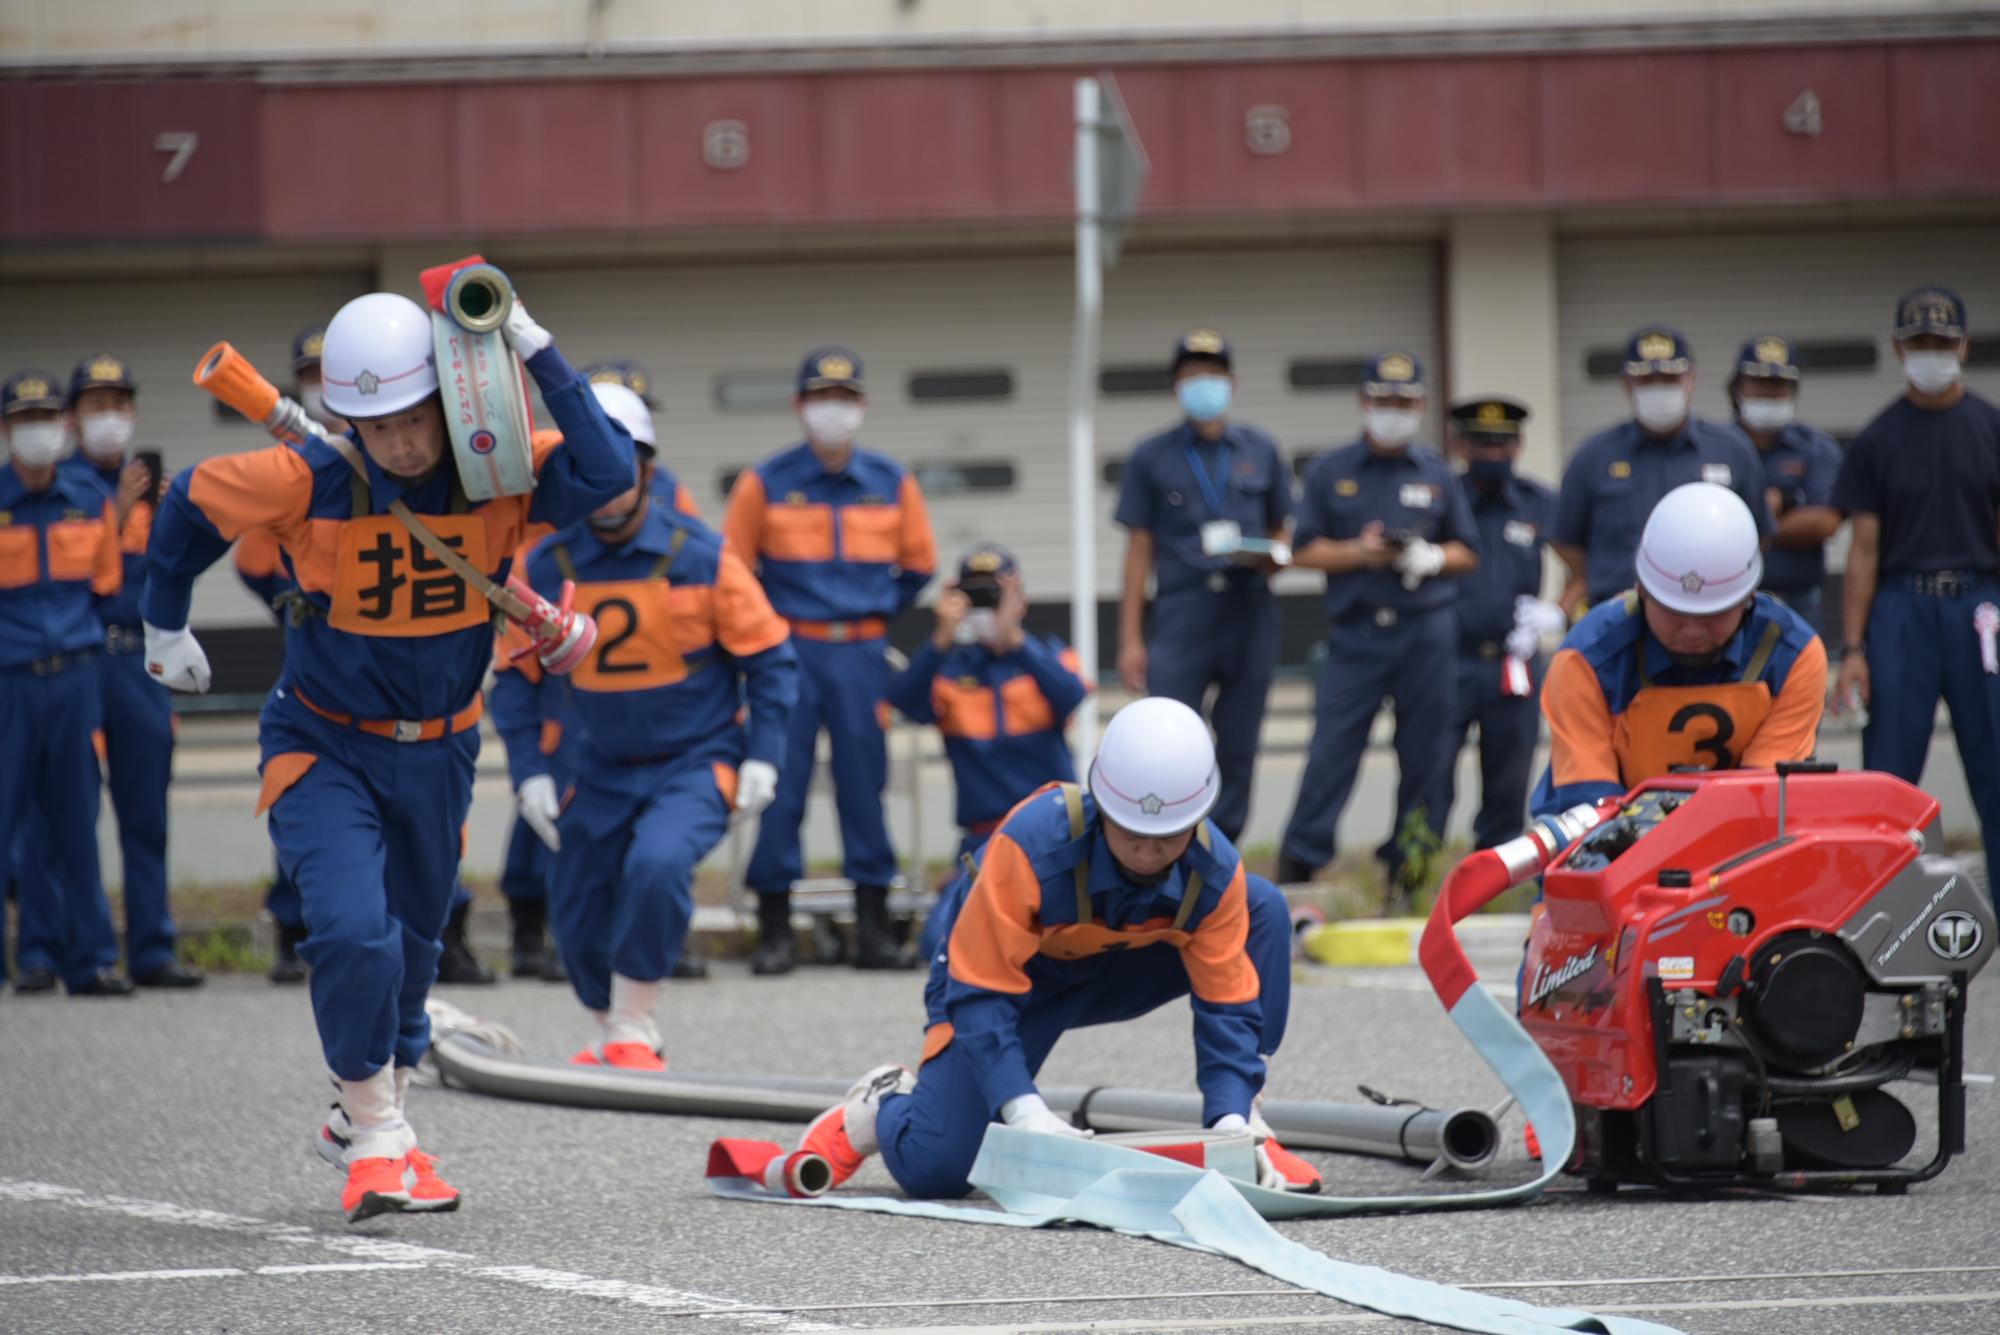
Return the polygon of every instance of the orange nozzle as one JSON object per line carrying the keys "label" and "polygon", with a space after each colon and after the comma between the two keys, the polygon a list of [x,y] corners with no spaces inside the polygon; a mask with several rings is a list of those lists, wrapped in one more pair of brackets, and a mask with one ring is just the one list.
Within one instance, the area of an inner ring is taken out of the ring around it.
{"label": "orange nozzle", "polygon": [[262,423],[268,419],[280,396],[278,390],[256,370],[254,366],[228,342],[224,341],[211,348],[198,362],[193,375],[193,383],[253,422]]}

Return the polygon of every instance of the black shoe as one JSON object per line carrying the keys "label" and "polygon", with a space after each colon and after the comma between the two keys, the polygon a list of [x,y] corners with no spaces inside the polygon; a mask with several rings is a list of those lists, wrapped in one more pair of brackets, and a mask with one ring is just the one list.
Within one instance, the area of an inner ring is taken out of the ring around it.
{"label": "black shoe", "polygon": [[542,976],[547,953],[545,946],[546,930],[546,903],[542,900],[509,899],[508,907],[512,930],[510,973],[513,978],[533,978]]}
{"label": "black shoe", "polygon": [[855,894],[856,932],[853,968],[864,970],[906,970],[916,967],[915,951],[898,939],[887,903],[889,891],[886,886],[856,887]]}
{"label": "black shoe", "polygon": [[57,987],[59,979],[52,970],[40,968],[22,970],[13,985],[13,991],[18,994],[33,995],[50,993]]}
{"label": "black shoe", "polygon": [[1317,869],[1303,860],[1288,854],[1280,854],[1276,871],[1276,880],[1279,885],[1308,883],[1313,879]]}
{"label": "black shoe", "polygon": [[698,956],[684,953],[676,962],[669,976],[676,980],[703,980],[710,976],[706,960]]}
{"label": "black shoe", "polygon": [[453,910],[441,940],[442,949],[436,981],[442,984],[469,985],[489,985],[497,982],[497,976],[480,962],[470,948],[466,935],[466,920],[470,907],[469,903]]}
{"label": "black shoe", "polygon": [[69,993],[73,996],[128,997],[134,994],[136,988],[130,979],[109,970],[99,972],[85,984],[69,988]]}
{"label": "black shoe", "polygon": [[549,983],[567,983],[569,979],[560,953],[556,948],[553,942],[549,942],[544,949],[541,968],[537,976],[542,981]]}
{"label": "black shoe", "polygon": [[791,921],[790,892],[758,895],[759,942],[752,956],[751,973],[757,976],[779,976],[792,972],[796,964],[796,949]]}
{"label": "black shoe", "polygon": [[274,984],[291,985],[303,982],[307,976],[307,967],[298,954],[298,947],[303,944],[307,934],[305,928],[280,926],[277,947],[277,956],[269,972],[269,978]]}
{"label": "black shoe", "polygon": [[200,986],[206,981],[203,974],[172,961],[147,972],[134,975],[132,981],[141,987],[163,989],[186,989]]}

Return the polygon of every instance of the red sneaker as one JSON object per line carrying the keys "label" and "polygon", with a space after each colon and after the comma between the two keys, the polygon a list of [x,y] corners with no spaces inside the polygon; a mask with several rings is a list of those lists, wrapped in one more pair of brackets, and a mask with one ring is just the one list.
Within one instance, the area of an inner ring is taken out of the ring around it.
{"label": "red sneaker", "polygon": [[341,1205],[349,1223],[356,1223],[383,1213],[400,1212],[411,1207],[411,1195],[404,1182],[405,1159],[377,1157],[358,1160],[349,1165]]}
{"label": "red sneaker", "polygon": [[456,1210],[460,1203],[460,1192],[436,1175],[434,1158],[419,1149],[412,1149],[404,1160],[404,1178],[408,1192],[408,1203],[402,1208],[416,1212],[448,1212]]}
{"label": "red sneaker", "polygon": [[1322,1177],[1314,1166],[1281,1146],[1275,1138],[1266,1138],[1257,1151],[1275,1175],[1283,1180],[1283,1191],[1316,1194],[1322,1190]]}
{"label": "red sneaker", "polygon": [[1524,1139],[1527,1153],[1531,1158],[1539,1160],[1543,1157],[1541,1145],[1537,1134],[1532,1124],[1525,1124]]}
{"label": "red sneaker", "polygon": [[580,1051],[571,1058],[571,1064],[583,1066],[607,1066],[625,1069],[663,1072],[668,1069],[667,1063],[660,1053],[643,1043],[633,1042],[619,1042],[595,1045]]}
{"label": "red sneaker", "polygon": [[831,1185],[836,1186],[851,1178],[879,1147],[874,1130],[875,1118],[883,1099],[893,1094],[909,1094],[916,1086],[916,1075],[900,1064],[886,1064],[872,1069],[851,1086],[843,1103],[825,1111],[810,1123],[798,1146],[800,1152],[818,1155],[826,1162],[833,1175]]}

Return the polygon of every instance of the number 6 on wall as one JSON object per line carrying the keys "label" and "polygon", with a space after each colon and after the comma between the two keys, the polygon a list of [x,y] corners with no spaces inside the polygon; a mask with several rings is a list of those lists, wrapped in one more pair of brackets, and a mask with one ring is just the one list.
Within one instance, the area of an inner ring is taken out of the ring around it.
{"label": "number 6 on wall", "polygon": [[162,183],[170,183],[177,179],[198,147],[199,137],[198,132],[180,131],[176,132],[163,132],[156,136],[153,147],[156,151],[173,154],[163,170]]}

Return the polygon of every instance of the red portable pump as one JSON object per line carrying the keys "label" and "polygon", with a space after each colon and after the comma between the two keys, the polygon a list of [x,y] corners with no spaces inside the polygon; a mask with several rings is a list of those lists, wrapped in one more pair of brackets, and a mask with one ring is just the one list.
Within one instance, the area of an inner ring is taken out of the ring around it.
{"label": "red portable pump", "polygon": [[[1729,1183],[1787,1187],[1866,1183],[1893,1193],[1939,1173],[1964,1141],[1963,1026],[1967,985],[1995,950],[1994,908],[1961,863],[1943,854],[1938,801],[1895,777],[1810,762],[1761,771],[1674,774],[1642,784],[1549,866],[1521,980],[1519,1018],[1560,1073],[1578,1110],[1578,1150],[1569,1167],[1599,1187],[1637,1181],[1683,1187]],[[1901,1167],[1917,1141],[1916,1115],[1886,1087],[1905,1080],[1937,1085],[1937,1149],[1922,1167]]]}

